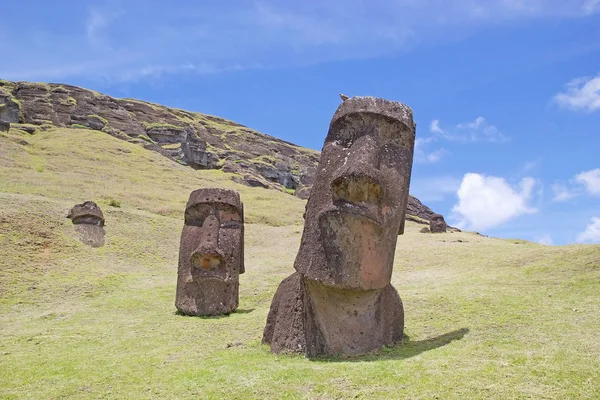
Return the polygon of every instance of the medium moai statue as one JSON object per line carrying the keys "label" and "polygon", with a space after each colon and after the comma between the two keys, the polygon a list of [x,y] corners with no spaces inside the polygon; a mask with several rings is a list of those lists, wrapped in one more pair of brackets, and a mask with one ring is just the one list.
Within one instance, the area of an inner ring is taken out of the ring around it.
{"label": "medium moai statue", "polygon": [[440,214],[433,214],[430,219],[430,229],[431,233],[443,233],[447,232],[447,225],[445,221],[443,216]]}
{"label": "medium moai statue", "polygon": [[69,212],[67,216],[72,222],[81,242],[92,247],[100,247],[104,245],[105,241],[105,232],[104,228],[105,220],[102,212],[99,206],[94,201],[84,201],[86,202],[74,206]]}
{"label": "medium moai statue", "polygon": [[175,305],[178,311],[185,315],[210,316],[230,313],[238,307],[239,275],[244,273],[244,240],[243,207],[238,191],[216,188],[204,188],[193,191],[190,195],[185,211],[185,219],[180,244],[178,274]]}
{"label": "medium moai statue", "polygon": [[401,300],[391,281],[396,242],[404,220],[407,206],[415,140],[415,128],[411,108],[400,103],[372,97],[352,97],[342,103],[334,114],[323,148],[314,183],[306,209],[303,235],[294,266],[296,272],[281,282],[273,298],[263,335],[263,343],[270,344],[272,352],[301,352],[310,357],[325,355],[356,355],[380,349],[382,345],[390,345],[402,339],[404,326],[404,314]]}

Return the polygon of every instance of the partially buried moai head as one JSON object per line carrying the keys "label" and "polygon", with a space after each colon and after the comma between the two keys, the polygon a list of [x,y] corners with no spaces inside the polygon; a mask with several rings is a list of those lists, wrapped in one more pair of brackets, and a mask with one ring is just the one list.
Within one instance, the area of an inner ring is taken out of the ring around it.
{"label": "partially buried moai head", "polygon": [[431,233],[443,233],[447,232],[447,225],[445,221],[443,216],[440,214],[433,214],[430,219],[430,229]]}
{"label": "partially buried moai head", "polygon": [[306,277],[323,285],[342,289],[361,290],[381,289],[390,283],[397,236],[404,219],[408,197],[415,137],[415,126],[410,108],[400,103],[372,97],[354,97],[343,102],[333,117],[324,145],[310,198],[307,205],[305,224],[301,245],[295,264],[296,270]]}
{"label": "partially buried moai head", "polygon": [[186,206],[184,226],[181,237],[179,259],[176,305],[179,312],[188,315],[214,315],[230,313],[238,307],[239,274],[244,273],[244,246],[243,205],[237,192],[232,190],[215,188],[203,188],[192,192]]}
{"label": "partially buried moai head", "polygon": [[79,236],[79,240],[83,243],[93,247],[100,247],[104,245],[104,239],[105,233],[104,228],[105,220],[102,212],[98,205],[92,201],[84,201],[86,202],[74,206],[69,212],[67,216],[75,226],[75,230]]}

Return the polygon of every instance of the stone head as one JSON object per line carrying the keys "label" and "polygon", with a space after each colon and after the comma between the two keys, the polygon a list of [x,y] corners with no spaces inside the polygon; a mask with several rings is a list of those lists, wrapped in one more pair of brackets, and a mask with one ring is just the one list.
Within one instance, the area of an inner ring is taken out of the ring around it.
{"label": "stone head", "polygon": [[68,213],[67,218],[71,219],[73,224],[83,224],[96,225],[100,227],[104,227],[105,221],[102,211],[96,203],[92,201],[85,201],[84,203],[78,204],[73,207]]}
{"label": "stone head", "polygon": [[343,102],[333,116],[323,148],[305,215],[305,224],[300,249],[295,262],[295,269],[308,279],[317,281],[321,284],[342,289],[357,290],[381,289],[390,283],[396,242],[404,220],[408,198],[415,138],[415,128],[411,108],[400,103],[372,97],[353,97]]}
{"label": "stone head", "polygon": [[440,214],[433,214],[430,219],[430,231],[433,233],[439,233],[446,232],[447,230],[447,225],[445,221],[443,216]]}
{"label": "stone head", "polygon": [[74,228],[81,242],[92,247],[100,247],[104,245],[105,241],[105,232],[104,228],[105,220],[102,212],[99,206],[94,201],[85,201],[84,203],[78,204],[72,207],[67,216],[71,220],[74,225]]}
{"label": "stone head", "polygon": [[216,188],[205,188],[192,191],[186,206],[180,245],[177,294],[176,305],[183,313],[193,315],[212,315],[231,312],[238,306],[238,296],[239,274],[244,273],[244,242],[243,205],[237,192],[232,190]]}

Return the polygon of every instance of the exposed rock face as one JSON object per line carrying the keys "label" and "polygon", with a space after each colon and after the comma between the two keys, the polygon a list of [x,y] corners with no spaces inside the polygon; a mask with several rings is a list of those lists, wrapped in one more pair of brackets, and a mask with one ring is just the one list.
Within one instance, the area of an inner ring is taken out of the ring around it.
{"label": "exposed rock face", "polygon": [[431,233],[443,233],[447,232],[447,228],[448,228],[443,216],[440,214],[435,214],[431,217],[430,222],[430,229]]}
{"label": "exposed rock face", "polygon": [[176,297],[175,305],[178,311],[186,315],[195,315],[208,316],[231,313],[238,307],[239,275],[244,273],[244,240],[243,205],[237,192],[232,190],[213,188],[203,188],[192,192],[188,201],[185,212],[185,222],[181,237]]}
{"label": "exposed rock face", "polygon": [[258,132],[237,123],[213,116],[181,110],[130,99],[117,99],[92,91],[69,85],[0,81],[0,119],[8,122],[67,127],[85,128],[102,131],[122,139],[138,143],[196,169],[220,169],[227,161],[238,163],[243,161],[244,165],[229,170],[239,182],[254,186],[258,181],[267,188],[295,190],[312,184],[312,177],[320,155],[317,151],[309,150]]}
{"label": "exposed rock face", "polygon": [[0,120],[10,123],[20,123],[20,104],[15,100],[13,96],[2,84],[3,81],[0,81]]}
{"label": "exposed rock face", "polygon": [[2,120],[0,120],[0,131],[4,132],[8,132],[10,128],[10,123]]}
{"label": "exposed rock face", "polygon": [[404,323],[403,307],[400,297],[390,283],[397,236],[405,216],[412,165],[415,139],[415,127],[410,108],[400,103],[371,97],[353,97],[343,102],[332,119],[306,210],[304,230],[299,251],[294,265],[296,272],[281,283],[273,299],[263,335],[263,342],[270,344],[273,352],[302,352],[310,357],[335,354],[350,355],[366,353],[394,343],[402,338]]}
{"label": "exposed rock face", "polygon": [[[21,128],[33,134],[37,125],[43,130],[53,126],[95,129],[102,131],[121,139],[136,143],[196,169],[220,169],[233,174],[232,179],[243,184],[281,190],[294,191],[299,198],[308,199],[314,179],[320,155],[318,151],[302,148],[228,120],[213,116],[171,108],[132,99],[117,99],[89,90],[69,85],[0,81],[0,119],[13,124],[22,123]],[[434,212],[410,195],[406,217],[422,224],[422,219],[429,221]]]}
{"label": "exposed rock face", "polygon": [[[425,220],[429,221],[435,213],[430,209],[426,206],[421,203],[416,197],[410,196],[407,208],[407,214],[418,217]],[[421,221],[416,219],[412,219],[412,220],[419,223],[424,223]],[[406,219],[410,219],[412,218],[408,218]]]}
{"label": "exposed rock face", "polygon": [[67,216],[72,222],[81,242],[92,247],[100,247],[104,245],[104,241],[105,233],[104,228],[105,220],[102,212],[98,205],[92,201],[88,201],[74,206],[69,212]]}

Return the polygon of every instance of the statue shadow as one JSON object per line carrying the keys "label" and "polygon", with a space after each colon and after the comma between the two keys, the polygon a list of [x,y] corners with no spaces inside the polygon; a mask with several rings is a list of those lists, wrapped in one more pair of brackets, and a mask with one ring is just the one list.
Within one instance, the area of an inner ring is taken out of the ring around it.
{"label": "statue shadow", "polygon": [[418,355],[427,351],[442,347],[456,340],[460,340],[469,332],[469,328],[463,328],[420,341],[411,341],[409,336],[405,335],[401,341],[393,346],[385,347],[379,352],[358,356],[337,356],[319,357],[311,358],[310,361],[321,362],[359,362],[385,360],[398,360],[410,358]]}
{"label": "statue shadow", "polygon": [[177,310],[174,313],[175,315],[184,317],[202,319],[213,320],[227,318],[233,315],[238,314],[246,314],[250,313],[254,311],[254,307],[249,309],[237,309],[232,312],[228,314],[224,314],[212,316],[199,316],[187,315]]}

